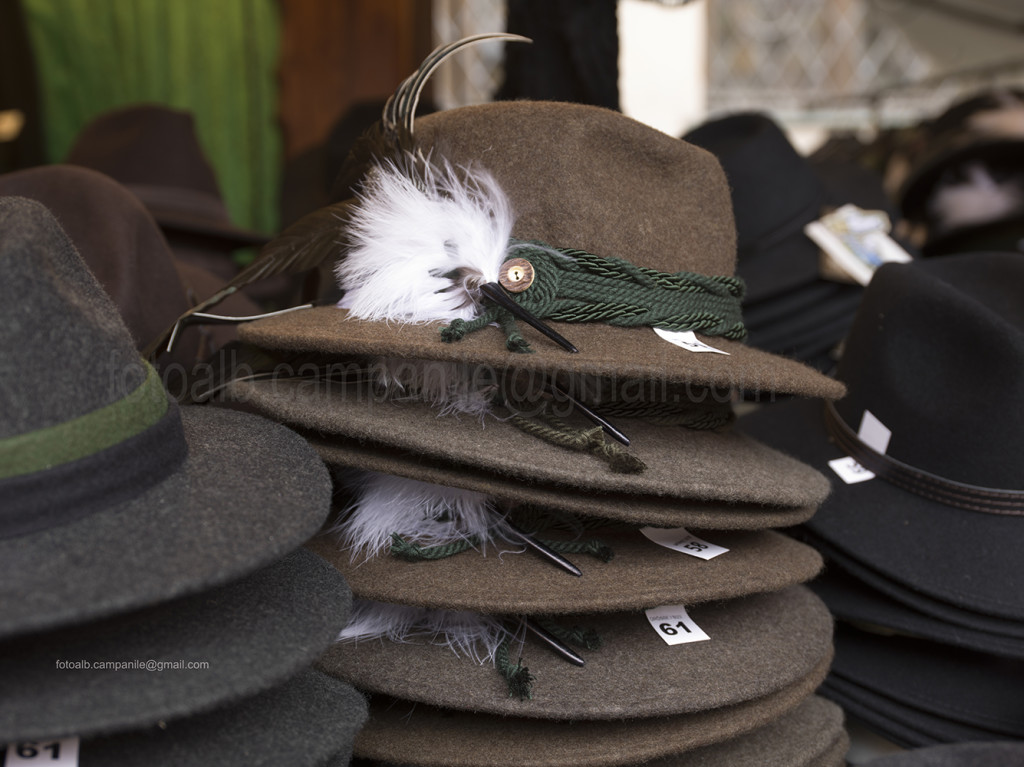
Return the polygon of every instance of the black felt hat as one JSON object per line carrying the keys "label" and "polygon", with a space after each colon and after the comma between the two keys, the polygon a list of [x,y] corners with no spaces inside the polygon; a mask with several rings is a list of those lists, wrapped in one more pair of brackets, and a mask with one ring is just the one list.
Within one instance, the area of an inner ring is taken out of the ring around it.
{"label": "black felt hat", "polygon": [[742,112],[710,120],[683,135],[682,139],[707,149],[718,157],[729,181],[737,229],[738,273],[748,286],[743,308],[751,345],[813,362],[822,369],[831,368],[829,353],[847,332],[862,291],[858,286],[825,282],[821,279],[819,247],[803,232],[805,225],[820,218],[829,208],[848,203],[873,204],[880,195],[865,190],[862,178],[852,190],[837,193],[837,183],[827,186],[811,162],[798,153],[777,123],[767,113]]}
{"label": "black felt hat", "polygon": [[[805,527],[817,537],[907,590],[960,610],[989,616],[1006,623],[1024,620],[1024,578],[1018,565],[1023,533],[1024,487],[1020,466],[1024,411],[1014,405],[1024,394],[1021,364],[1024,359],[1024,261],[1014,254],[973,254],[881,267],[867,289],[837,374],[849,387],[849,395],[832,408],[818,403],[782,403],[741,418],[741,426],[759,438],[827,472],[829,461],[851,456],[877,476],[851,485],[834,478],[832,495]],[[891,433],[887,447],[870,448],[860,430],[867,411]]]}
{"label": "black felt hat", "polygon": [[268,767],[285,764],[301,767],[332,767],[349,764],[355,734],[366,720],[366,699],[350,686],[313,670],[306,670],[284,683],[232,705],[146,728],[110,735],[83,739],[79,745],[77,764],[81,767],[169,767],[186,764],[214,764],[224,767]]}
{"label": "black felt hat", "polygon": [[215,174],[200,145],[191,113],[158,104],[138,104],[118,108],[102,113],[81,130],[65,159],[67,164],[80,165],[105,173],[126,186],[141,199],[160,225],[167,231],[199,235],[220,241],[228,248],[261,245],[268,241],[268,236],[234,225],[222,198]]}
{"label": "black felt hat", "polygon": [[224,410],[179,407],[168,397],[158,376],[140,357],[115,308],[46,207],[24,198],[0,197],[0,259],[5,277],[0,286],[0,343],[6,351],[0,370],[0,498],[0,637],[76,623],[210,588],[248,574],[292,551],[314,533],[329,514],[330,475],[305,441],[285,428],[252,415]]}
{"label": "black felt hat", "polygon": [[0,642],[0,741],[8,742],[103,734],[132,730],[202,712],[246,698],[283,682],[310,665],[330,645],[347,621],[352,596],[341,574],[311,553],[301,549],[245,578],[211,590],[87,623]]}
{"label": "black felt hat", "polygon": [[1010,765],[1024,764],[1024,743],[1017,741],[988,741],[937,745],[884,756],[865,763],[871,767],[1006,767]]}

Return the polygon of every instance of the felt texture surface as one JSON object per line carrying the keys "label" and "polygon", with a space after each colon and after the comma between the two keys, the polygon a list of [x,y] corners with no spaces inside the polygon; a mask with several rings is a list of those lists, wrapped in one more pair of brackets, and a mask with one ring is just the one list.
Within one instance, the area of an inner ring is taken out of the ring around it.
{"label": "felt texture surface", "polygon": [[[837,376],[849,384],[849,395],[835,406],[839,417],[855,431],[868,410],[893,432],[886,454],[913,467],[953,481],[1006,490],[1022,490],[1019,455],[1024,413],[1004,405],[1024,395],[1019,368],[1024,355],[1024,306],[1015,287],[1024,282],[1024,263],[1013,254],[968,254],[882,267],[870,284],[845,347]],[[813,534],[910,591],[964,610],[1020,623],[1024,616],[1024,576],[1017,564],[1023,531],[1019,517],[949,506],[879,478],[850,485],[835,480],[833,495],[806,526]],[[825,431],[820,406],[796,402],[764,408],[741,419],[740,428],[823,471],[829,460],[844,456]],[[943,567],[935,567],[935,551],[943,551]],[[949,546],[952,540],[976,542],[972,545]]]}
{"label": "felt texture surface", "polygon": [[649,328],[625,328],[589,323],[545,323],[575,344],[580,353],[571,355],[527,325],[520,330],[536,352],[530,355],[507,352],[501,330],[491,327],[481,329],[452,344],[440,340],[441,323],[417,325],[363,321],[349,316],[347,311],[332,307],[316,307],[247,323],[239,327],[240,340],[270,350],[314,352],[343,358],[365,355],[383,355],[487,365],[498,371],[517,369],[550,373],[556,372],[647,380],[651,378],[753,392],[788,394],[834,399],[844,395],[843,385],[797,361],[780,357],[738,342],[697,334],[698,339],[729,354],[691,353],[662,339]]}
{"label": "felt texture surface", "polygon": [[843,713],[839,707],[823,698],[811,696],[794,709],[762,727],[722,742],[689,751],[679,755],[645,762],[646,767],[842,767],[849,740],[843,726]]}
{"label": "felt texture surface", "polygon": [[[357,598],[393,603],[492,614],[546,614],[587,613],[641,609],[667,604],[695,604],[776,590],[814,578],[822,563],[815,549],[773,531],[748,532],[694,531],[701,539],[728,548],[728,552],[706,561],[655,544],[637,531],[604,531],[600,529],[581,534],[582,540],[596,539],[612,548],[615,557],[607,563],[586,554],[566,555],[584,574],[576,578],[536,555],[510,544],[488,546],[485,556],[476,549],[435,561],[408,562],[387,554],[368,559],[342,551],[334,535],[320,535],[306,546],[342,571]],[[542,540],[570,540],[570,536],[541,533],[534,536]]]}
{"label": "felt texture surface", "polygon": [[727,706],[766,696],[809,674],[831,651],[832,618],[825,607],[805,586],[794,586],[777,592],[700,605],[688,612],[711,639],[670,647],[658,634],[641,611],[575,617],[567,624],[595,629],[603,641],[601,649],[581,652],[587,665],[576,667],[529,639],[523,649],[523,663],[535,677],[532,700],[510,699],[505,681],[491,663],[480,664],[439,645],[412,641],[402,644],[378,640],[336,643],[318,662],[320,668],[367,691],[449,708],[507,715],[566,720],[664,716]]}
{"label": "felt texture surface", "polygon": [[900,703],[905,707],[1010,737],[1021,738],[1024,731],[1024,705],[1019,694],[1024,678],[1024,662],[994,657],[983,653],[949,647],[910,637],[882,636],[840,625],[836,633],[836,656],[831,673]]}
{"label": "felt texture surface", "polygon": [[[6,742],[109,733],[140,728],[224,705],[258,693],[295,675],[326,649],[346,622],[352,595],[340,573],[319,558],[301,548],[280,561],[241,580],[210,591],[65,630],[37,634],[4,642],[0,654],[0,741]],[[167,667],[162,670],[58,667],[58,663],[150,662],[206,662],[209,667],[197,669]]]}
{"label": "felt texture surface", "polygon": [[[437,411],[425,403],[382,401],[360,384],[282,380],[234,382],[230,387],[233,397],[260,413],[293,426],[356,440],[370,440],[428,456],[484,469],[523,481],[559,484],[569,488],[630,493],[688,499],[795,506],[817,505],[827,496],[829,484],[820,473],[736,431],[713,432],[655,425],[635,419],[618,419],[616,426],[632,440],[628,451],[648,467],[639,474],[614,473],[600,458],[547,443],[498,418],[438,417]],[[590,422],[574,422],[576,428],[590,428]]]}
{"label": "felt texture surface", "polygon": [[348,760],[356,733],[368,717],[366,699],[349,685],[312,670],[305,670],[286,682],[233,705],[172,721],[162,726],[87,739],[80,744],[79,767],[168,767],[186,764],[215,764],[221,767],[272,767],[283,764],[307,767],[320,767],[328,760]]}
{"label": "felt texture surface", "polygon": [[860,582],[884,595],[904,608],[919,612],[937,621],[948,624],[950,631],[959,631],[963,629],[976,630],[1012,642],[1020,642],[1024,637],[1024,625],[1021,621],[997,617],[989,614],[959,607],[948,602],[933,598],[919,591],[902,585],[880,572],[857,561],[840,549],[825,542],[802,528],[792,531],[820,551],[831,562],[836,563]]}
{"label": "felt texture surface", "polygon": [[829,676],[819,689],[818,693],[842,706],[849,716],[859,718],[868,729],[898,745],[908,748],[914,748],[948,742],[1000,740],[1005,737],[991,731],[974,727],[903,705],[899,702],[839,677]]}
{"label": "felt texture surface", "polygon": [[[122,487],[121,500],[70,523],[0,541],[0,637],[94,618],[207,588],[244,575],[285,555],[311,536],[329,513],[330,476],[301,437],[254,415],[184,408],[180,417],[189,457],[172,473]],[[0,324],[0,346],[15,351],[0,360],[0,440],[60,425],[120,400],[138,387],[146,373],[129,332],[112,303],[49,212],[40,203],[22,198],[0,198],[0,260],[5,276],[0,291],[5,321]],[[18,478],[44,493],[52,481],[48,469]]]}
{"label": "felt texture surface", "polygon": [[[1024,638],[995,634],[970,625],[955,625],[920,612],[902,604],[845,572],[836,564],[830,561],[824,573],[815,579],[811,587],[823,600],[836,617],[854,624],[864,624],[882,633],[889,631],[905,634],[945,644],[1020,660],[1024,660]],[[970,622],[966,615],[964,623]]]}
{"label": "felt texture surface", "polygon": [[752,530],[794,526],[809,519],[816,511],[817,505],[792,507],[743,503],[720,503],[611,492],[591,492],[581,489],[539,484],[425,456],[365,441],[326,439],[311,432],[304,432],[311,444],[332,470],[359,469],[397,475],[430,483],[476,491],[487,494],[503,503],[532,505],[566,512],[584,517],[597,517],[634,524],[669,527],[690,526],[695,528]]}
{"label": "felt texture surface", "polygon": [[946,744],[911,750],[907,752],[888,755],[874,759],[867,763],[871,767],[1001,767],[1024,763],[1024,743],[1004,741],[1000,742]]}
{"label": "felt texture surface", "polygon": [[280,558],[313,536],[329,514],[331,487],[328,471],[298,434],[249,413],[182,407],[182,422],[191,453],[180,471],[155,487],[140,490],[133,499],[67,525],[0,542],[0,605],[0,638],[85,621],[213,587],[249,573]]}
{"label": "felt texture surface", "polygon": [[651,759],[677,755],[709,744],[720,743],[778,719],[807,699],[827,672],[827,659],[806,677],[764,697],[725,708],[666,717],[617,719],[606,721],[562,721],[462,712],[387,698],[371,697],[369,721],[357,736],[354,755],[395,764],[412,764],[424,767],[479,767],[496,764],[519,765],[526,767],[600,767],[641,763]]}

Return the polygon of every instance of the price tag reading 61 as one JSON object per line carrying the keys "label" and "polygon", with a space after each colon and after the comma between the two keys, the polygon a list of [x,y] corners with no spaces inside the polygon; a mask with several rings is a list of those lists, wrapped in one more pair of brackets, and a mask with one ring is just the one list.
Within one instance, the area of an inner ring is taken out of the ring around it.
{"label": "price tag reading 61", "polygon": [[80,738],[71,737],[60,740],[48,741],[27,741],[11,743],[6,746],[6,756],[4,761],[0,763],[5,767],[68,767],[78,767]]}
{"label": "price tag reading 61", "polygon": [[709,640],[710,638],[693,620],[688,614],[684,606],[677,605],[653,608],[645,611],[647,617],[652,626],[661,638],[669,645],[674,645]]}

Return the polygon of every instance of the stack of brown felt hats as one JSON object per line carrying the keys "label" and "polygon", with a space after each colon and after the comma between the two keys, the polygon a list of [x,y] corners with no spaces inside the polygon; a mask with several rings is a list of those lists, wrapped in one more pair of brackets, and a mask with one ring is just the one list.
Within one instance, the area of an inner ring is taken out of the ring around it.
{"label": "stack of brown felt hats", "polygon": [[[139,357],[128,328],[52,213],[37,200],[0,196],[0,343],[6,351],[0,375],[0,641],[0,744],[8,744],[7,765],[39,757],[82,765],[277,764],[323,765],[328,759],[349,758],[353,735],[366,716],[365,702],[353,688],[312,669],[312,663],[346,622],[352,596],[341,574],[301,547],[329,513],[330,478],[304,440],[281,426],[249,414],[176,405],[155,371]],[[111,240],[120,260],[149,238]]]}
{"label": "stack of brown felt hats", "polygon": [[[333,528],[309,545],[345,573],[358,602],[342,640],[320,660],[320,667],[372,694],[370,720],[357,739],[356,756],[400,764],[628,764],[655,759],[706,764],[840,764],[846,741],[838,709],[812,696],[831,660],[831,616],[801,583],[816,575],[821,562],[812,550],[769,529],[809,519],[828,491],[823,476],[731,429],[730,400],[736,390],[837,397],[842,387],[807,367],[743,345],[728,188],[711,155],[608,110],[569,104],[514,102],[440,112],[415,122],[414,149],[367,168],[360,198],[336,210],[346,218],[330,239],[349,242],[339,265],[344,307],[324,307],[243,325],[241,339],[282,358],[276,376],[232,382],[231,396],[304,432],[337,475],[340,511]],[[575,354],[514,318],[524,310],[579,349]],[[584,404],[613,421],[597,426],[584,414]]]}

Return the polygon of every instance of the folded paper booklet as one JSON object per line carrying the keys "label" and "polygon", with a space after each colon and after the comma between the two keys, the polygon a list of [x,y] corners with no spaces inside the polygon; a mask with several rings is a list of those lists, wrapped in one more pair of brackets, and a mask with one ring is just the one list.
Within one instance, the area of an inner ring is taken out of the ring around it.
{"label": "folded paper booklet", "polygon": [[878,266],[888,262],[908,262],[913,258],[896,242],[888,234],[891,229],[889,217],[883,211],[866,211],[851,204],[847,204],[806,225],[803,231],[822,249],[821,273],[824,278],[842,282],[855,282],[862,285],[867,285]]}

